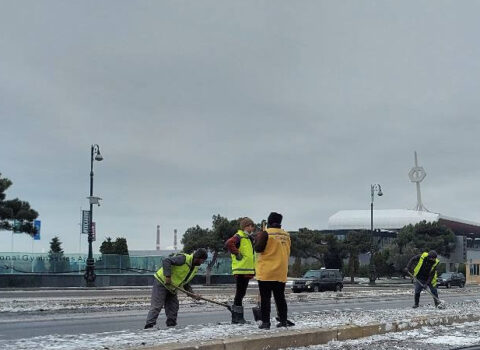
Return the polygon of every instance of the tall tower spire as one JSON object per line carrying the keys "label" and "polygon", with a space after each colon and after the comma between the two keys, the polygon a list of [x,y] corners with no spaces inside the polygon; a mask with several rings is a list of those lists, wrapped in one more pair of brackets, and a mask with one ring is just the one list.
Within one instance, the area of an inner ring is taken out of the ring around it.
{"label": "tall tower spire", "polygon": [[419,166],[418,167],[417,153],[415,150],[414,155],[415,166],[410,170],[408,174],[411,182],[412,182],[416,183],[417,195],[417,204],[415,210],[420,211],[428,211],[428,210],[423,204],[421,198],[420,182],[426,177],[426,173],[423,167]]}

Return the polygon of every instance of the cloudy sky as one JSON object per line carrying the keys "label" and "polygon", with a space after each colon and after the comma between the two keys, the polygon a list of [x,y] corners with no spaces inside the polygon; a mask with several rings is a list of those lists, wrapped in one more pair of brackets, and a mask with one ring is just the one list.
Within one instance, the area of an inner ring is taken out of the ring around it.
{"label": "cloudy sky", "polygon": [[[376,209],[415,208],[416,200],[415,186],[408,179],[415,149],[428,175],[422,184],[423,202],[429,210],[480,223],[480,168],[478,135],[480,130],[480,26],[478,1],[107,1],[0,1],[0,173],[14,182],[6,197],[27,200],[40,214],[43,238],[32,247],[35,252],[47,251],[52,236],[59,235],[66,252],[87,252],[86,236],[79,240],[80,209],[88,209],[90,158],[90,146],[97,143],[105,160],[94,163],[94,194],[104,198],[100,207],[93,207],[98,239],[94,251],[105,237],[126,237],[131,249],[155,249],[156,224],[162,227],[162,247],[171,246],[175,227],[181,234],[190,226],[210,227],[212,214],[234,218],[247,215],[259,223],[272,210],[284,213],[284,227],[290,231],[303,227],[326,229],[329,216],[342,209],[370,209],[370,184],[381,183],[385,195],[375,200]],[[14,235],[14,251],[32,251],[31,239],[25,235]],[[0,251],[11,250],[11,234],[4,231]]]}

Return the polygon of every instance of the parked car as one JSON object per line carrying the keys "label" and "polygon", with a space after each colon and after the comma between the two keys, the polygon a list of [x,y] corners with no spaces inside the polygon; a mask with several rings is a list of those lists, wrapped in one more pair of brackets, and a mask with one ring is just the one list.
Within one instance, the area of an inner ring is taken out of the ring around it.
{"label": "parked car", "polygon": [[338,269],[322,269],[318,270],[310,270],[305,273],[303,277],[293,281],[292,288],[291,288],[294,293],[299,293],[303,291],[314,292],[324,291],[328,290],[337,291],[341,291],[343,288],[343,277]]}
{"label": "parked car", "polygon": [[449,272],[445,272],[447,273],[442,273],[438,278],[437,286],[446,286],[444,287],[449,288],[452,286],[458,286],[462,288],[465,286],[465,276],[461,273]]}

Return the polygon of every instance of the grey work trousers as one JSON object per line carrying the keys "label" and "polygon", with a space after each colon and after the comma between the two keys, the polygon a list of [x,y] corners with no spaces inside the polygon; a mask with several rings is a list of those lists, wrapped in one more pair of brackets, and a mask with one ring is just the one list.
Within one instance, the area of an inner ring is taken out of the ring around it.
{"label": "grey work trousers", "polygon": [[155,278],[154,279],[152,290],[151,303],[150,310],[147,317],[146,324],[149,325],[155,325],[160,312],[163,306],[165,308],[165,312],[167,319],[167,326],[171,325],[172,322],[176,323],[179,306],[179,302],[176,294],[171,292],[167,289]]}

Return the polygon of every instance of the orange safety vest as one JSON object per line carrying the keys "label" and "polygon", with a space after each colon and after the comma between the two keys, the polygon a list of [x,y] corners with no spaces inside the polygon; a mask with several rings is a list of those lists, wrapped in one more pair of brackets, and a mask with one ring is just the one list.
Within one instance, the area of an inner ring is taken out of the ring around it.
{"label": "orange safety vest", "polygon": [[269,228],[265,230],[268,234],[268,238],[265,250],[257,255],[256,272],[256,279],[260,281],[271,281],[286,282],[287,280],[289,258],[290,254],[291,242],[289,233],[282,229],[274,228]]}

